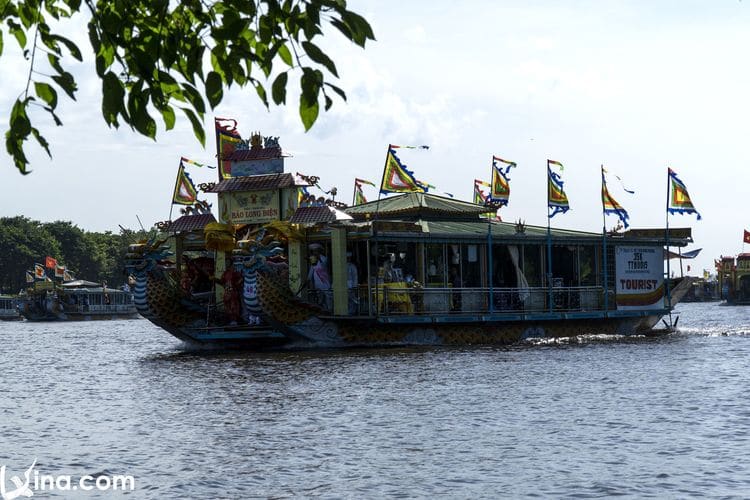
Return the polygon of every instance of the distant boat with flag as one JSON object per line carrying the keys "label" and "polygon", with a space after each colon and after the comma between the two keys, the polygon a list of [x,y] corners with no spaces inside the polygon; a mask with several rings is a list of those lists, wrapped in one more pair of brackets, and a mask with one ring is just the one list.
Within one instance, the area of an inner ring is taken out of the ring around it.
{"label": "distant boat with flag", "polygon": [[108,288],[105,283],[98,283],[75,278],[71,272],[51,257],[46,257],[45,264],[35,264],[34,269],[26,272],[27,288],[21,292],[17,298],[18,312],[28,321],[76,321],[126,319],[133,319],[139,317],[133,301],[133,296],[127,285],[122,289]]}
{"label": "distant boat with flag", "polygon": [[[278,138],[255,134],[243,141],[233,120],[217,119],[218,181],[180,190],[196,203],[179,218],[157,224],[160,233],[129,247],[127,270],[135,279],[135,302],[142,315],[177,338],[191,343],[256,349],[361,346],[506,344],[536,337],[561,337],[585,334],[650,334],[690,287],[690,278],[670,280],[664,247],[683,248],[692,242],[691,228],[628,229],[627,211],[612,197],[602,171],[602,215],[615,214],[625,226],[625,231],[584,232],[551,228],[550,219],[571,209],[564,187],[561,161],[548,161],[547,227],[500,221],[493,213],[510,202],[510,170],[517,165],[493,155],[491,181],[474,180],[476,204],[432,193],[433,185],[419,179],[401,159],[411,147],[388,145],[378,199],[367,201],[364,188],[376,184],[357,177],[351,207],[311,193],[315,188],[333,196],[336,189],[321,190],[318,177],[287,172]],[[218,195],[218,217],[192,195],[195,191]],[[694,211],[683,185],[678,197],[677,214]],[[172,203],[185,203],[177,189]],[[413,163],[422,153],[414,152],[408,160]],[[676,186],[669,171],[668,186]]]}

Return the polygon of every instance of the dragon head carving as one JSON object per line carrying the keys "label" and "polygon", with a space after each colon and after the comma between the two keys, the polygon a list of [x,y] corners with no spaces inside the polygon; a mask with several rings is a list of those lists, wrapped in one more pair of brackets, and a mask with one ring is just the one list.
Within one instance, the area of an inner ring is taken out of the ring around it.
{"label": "dragon head carving", "polygon": [[261,228],[253,239],[248,236],[244,239],[239,240],[232,256],[234,266],[236,270],[246,274],[253,273],[266,267],[268,258],[280,255],[284,252],[278,241],[264,242],[266,230]]}
{"label": "dragon head carving", "polygon": [[137,243],[129,245],[126,256],[125,265],[127,272],[137,277],[144,276],[157,269],[158,265],[169,257],[174,254],[169,251],[169,247],[165,245],[167,239],[157,240],[155,236],[147,240],[143,240]]}

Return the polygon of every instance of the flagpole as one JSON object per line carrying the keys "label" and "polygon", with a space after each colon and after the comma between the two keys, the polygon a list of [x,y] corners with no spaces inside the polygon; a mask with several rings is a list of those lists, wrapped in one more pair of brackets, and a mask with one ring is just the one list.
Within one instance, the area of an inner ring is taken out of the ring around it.
{"label": "flagpole", "polygon": [[606,184],[605,182],[603,165],[601,165],[602,185],[602,207],[603,227],[602,231],[603,249],[603,279],[604,301],[605,316],[609,309],[608,298],[608,259],[607,250],[606,227],[606,217],[604,195],[604,191]]}
{"label": "flagpole", "polygon": [[[378,198],[376,204],[376,210],[372,225],[373,238],[375,242],[376,258],[377,260],[379,249],[379,243],[377,237],[377,230],[376,221],[378,220],[379,210],[379,204],[382,194],[382,190],[385,178],[386,170],[389,156],[392,144],[389,144],[387,149],[386,156],[381,177],[381,184],[378,193]],[[379,312],[380,307],[378,306],[379,302],[377,271],[376,271],[375,282],[375,311],[376,317],[379,316]],[[376,259],[376,270],[378,269],[378,264]]]}
{"label": "flagpole", "polygon": [[670,276],[669,235],[669,213],[670,191],[670,179],[669,170],[668,168],[667,187],[666,212],[665,236],[666,250],[666,261],[667,259],[666,267],[667,269],[665,282],[665,286],[667,302],[667,306],[670,312],[670,328],[671,326],[671,299],[669,282]]}
{"label": "flagpole", "polygon": [[547,264],[548,262],[547,273],[548,299],[549,305],[549,312],[553,312],[552,272],[551,226],[550,207],[550,173],[549,160],[547,160],[548,173],[547,182],[548,187],[547,192],[547,209],[548,213],[547,215],[548,219],[547,230]]}

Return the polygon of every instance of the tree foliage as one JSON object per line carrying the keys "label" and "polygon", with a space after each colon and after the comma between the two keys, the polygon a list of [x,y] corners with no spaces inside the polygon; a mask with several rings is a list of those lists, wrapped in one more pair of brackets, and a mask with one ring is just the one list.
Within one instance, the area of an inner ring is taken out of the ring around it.
{"label": "tree foliage", "polygon": [[102,233],[84,231],[68,221],[57,221],[49,223],[43,223],[21,216],[0,218],[0,290],[15,293],[25,286],[25,274],[27,270],[33,270],[35,262],[43,265],[46,255],[56,258],[59,264],[67,267],[79,278],[97,282],[106,281],[109,286],[117,286],[125,282],[124,267],[128,245],[146,237],[146,232],[123,229],[118,235],[108,231]]}
{"label": "tree foliage", "polygon": [[[335,63],[316,43],[324,28],[333,27],[357,45],[364,47],[367,40],[374,40],[372,29],[363,17],[347,9],[345,0],[182,0],[178,2],[161,0],[0,0],[0,57],[3,50],[4,31],[14,37],[29,61],[29,77],[26,89],[15,102],[10,113],[10,127],[6,134],[6,148],[20,172],[27,173],[29,163],[24,150],[25,142],[33,137],[51,157],[49,144],[31,120],[32,105],[44,109],[58,126],[63,124],[57,113],[59,93],[75,101],[77,84],[73,76],[62,64],[69,57],[82,61],[82,51],[73,41],[52,30],[50,21],[88,14],[88,35],[94,55],[96,72],[102,83],[101,111],[105,121],[112,128],[124,123],[140,134],[156,139],[159,116],[166,131],[172,129],[180,112],[188,119],[198,140],[205,145],[204,114],[222,101],[225,90],[233,85],[253,88],[265,106],[286,104],[290,72],[299,77],[299,115],[307,131],[318,118],[321,102],[326,111],[333,105],[333,93],[346,100],[345,92],[328,80],[339,75]],[[50,71],[41,69],[44,54]]]}

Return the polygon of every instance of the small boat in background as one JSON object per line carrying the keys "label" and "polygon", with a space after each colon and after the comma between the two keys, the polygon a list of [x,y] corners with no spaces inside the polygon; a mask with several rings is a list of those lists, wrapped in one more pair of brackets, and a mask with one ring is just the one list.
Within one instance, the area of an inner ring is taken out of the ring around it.
{"label": "small boat in background", "polygon": [[33,288],[29,288],[18,297],[18,310],[23,317],[30,321],[75,321],[125,319],[134,319],[138,317],[132,295],[129,290],[112,289],[103,284],[82,280],[76,280],[57,285],[48,281],[42,281],[35,283]]}
{"label": "small boat in background", "polygon": [[0,320],[12,321],[13,320],[22,320],[22,317],[18,311],[17,306],[17,296],[0,295]]}

